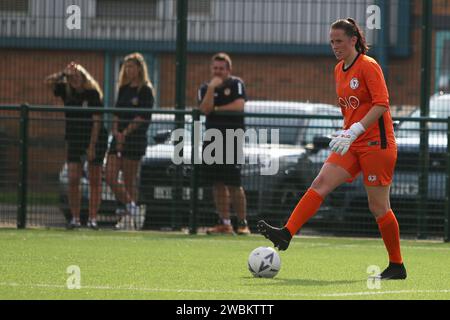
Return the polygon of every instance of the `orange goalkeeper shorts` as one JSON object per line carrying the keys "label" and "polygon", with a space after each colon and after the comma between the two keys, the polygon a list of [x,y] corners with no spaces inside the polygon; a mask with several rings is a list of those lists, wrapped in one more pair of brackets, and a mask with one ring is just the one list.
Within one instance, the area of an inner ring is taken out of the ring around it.
{"label": "orange goalkeeper shorts", "polygon": [[362,171],[363,175],[364,183],[367,186],[386,186],[391,184],[393,178],[394,170],[397,158],[397,148],[393,148],[370,150],[359,150],[356,148],[350,148],[349,151],[342,156],[334,152],[330,154],[325,163],[333,163],[346,170],[352,177],[346,182],[352,182]]}

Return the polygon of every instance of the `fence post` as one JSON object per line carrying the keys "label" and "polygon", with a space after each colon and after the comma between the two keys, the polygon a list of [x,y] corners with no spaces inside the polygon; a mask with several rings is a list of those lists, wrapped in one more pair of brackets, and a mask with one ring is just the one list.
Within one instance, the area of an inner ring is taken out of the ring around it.
{"label": "fence post", "polygon": [[200,119],[200,111],[197,109],[193,109],[192,114],[192,119],[191,142],[191,164],[192,168],[191,175],[191,193],[190,191],[191,199],[191,205],[189,233],[192,234],[197,234],[197,222],[198,200],[198,187],[199,189],[198,172],[199,166],[197,163],[197,159],[196,154],[198,154],[198,150],[199,144],[201,140],[199,134],[197,136],[195,122],[199,123]]}
{"label": "fence post", "polygon": [[[176,98],[175,105],[176,110],[184,110],[186,106],[186,81],[187,59],[187,23],[188,1],[182,0],[176,0],[177,19],[176,38],[176,68],[175,91]],[[175,178],[173,181],[173,191],[172,198],[173,202],[171,214],[171,227],[176,228],[180,226],[182,217],[178,215],[183,208],[179,208],[183,197],[183,176],[182,165],[177,165],[175,171]],[[185,115],[181,113],[175,113],[175,119],[176,129],[184,128],[185,122]],[[183,152],[180,156],[184,157]],[[183,145],[185,143],[183,139]]]}
{"label": "fence post", "polygon": [[29,121],[28,117],[29,113],[29,106],[24,104],[25,105],[21,105],[20,113],[19,152],[19,181],[18,186],[17,209],[17,228],[22,229],[26,228],[27,202],[27,191],[28,151],[28,133]]}
{"label": "fence post", "polygon": [[176,109],[185,109],[185,95],[186,81],[187,59],[187,25],[188,5],[188,1],[182,0],[177,0],[177,18],[176,51],[176,89]]}
{"label": "fence post", "polygon": [[[421,62],[421,112],[420,117],[429,117],[429,101],[431,81],[431,51],[428,49],[431,47],[432,35],[432,1],[426,0],[422,0],[422,40],[421,53],[422,57]],[[428,122],[422,121],[420,123],[420,155],[419,164],[420,168],[419,185],[419,192],[420,196],[418,222],[418,239],[425,239],[427,236],[427,225],[426,216],[428,193],[428,174],[429,166],[428,137]]]}
{"label": "fence post", "polygon": [[450,117],[448,117],[447,122],[447,155],[446,168],[447,172],[446,177],[446,193],[445,201],[444,224],[444,242],[450,242]]}

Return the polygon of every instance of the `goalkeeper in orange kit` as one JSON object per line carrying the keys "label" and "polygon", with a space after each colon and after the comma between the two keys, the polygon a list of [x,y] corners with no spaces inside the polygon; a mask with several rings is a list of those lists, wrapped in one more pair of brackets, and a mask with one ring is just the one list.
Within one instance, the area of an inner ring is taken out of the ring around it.
{"label": "goalkeeper in orange kit", "polygon": [[270,239],[279,250],[286,250],[292,237],[318,210],[326,196],[341,184],[352,181],[362,172],[370,210],[375,217],[389,256],[389,266],[378,276],[382,279],[405,279],[407,275],[402,259],[400,247],[399,225],[390,206],[389,193],[397,157],[397,150],[391,115],[389,109],[389,96],[382,70],[376,61],[366,55],[368,48],[361,30],[354,20],[349,18],[338,20],[332,24],[330,32],[330,43],[336,57],[339,61],[335,68],[336,91],[344,120],[343,130],[340,130],[333,135],[330,145],[332,151],[315,180],[294,209],[286,225],[282,228],[275,228],[262,221],[257,224],[259,230],[266,238]]}

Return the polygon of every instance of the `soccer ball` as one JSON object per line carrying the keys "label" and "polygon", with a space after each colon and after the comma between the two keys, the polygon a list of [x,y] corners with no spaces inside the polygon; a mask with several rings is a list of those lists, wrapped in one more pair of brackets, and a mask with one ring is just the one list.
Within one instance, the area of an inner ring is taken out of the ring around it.
{"label": "soccer ball", "polygon": [[277,251],[270,247],[258,247],[251,252],[248,259],[248,268],[251,273],[256,277],[271,278],[275,277],[279,271],[281,266],[281,261]]}

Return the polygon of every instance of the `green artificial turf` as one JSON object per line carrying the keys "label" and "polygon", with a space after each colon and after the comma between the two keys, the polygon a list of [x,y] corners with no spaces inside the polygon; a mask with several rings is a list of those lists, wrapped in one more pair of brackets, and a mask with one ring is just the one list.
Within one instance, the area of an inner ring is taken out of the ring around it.
{"label": "green artificial turf", "polygon": [[[55,230],[22,230],[0,229],[0,299],[248,299],[252,300],[271,299],[450,299],[450,243],[402,241],[402,250],[409,277],[404,281],[382,281],[380,289],[369,289],[367,268],[371,265],[378,265],[382,270],[387,264],[387,255],[382,241],[377,239],[323,238],[296,237],[287,251],[280,253],[282,264],[280,273],[273,279],[254,278],[247,269],[247,257],[255,247],[271,245],[269,241],[259,235],[243,236],[214,236],[151,232],[123,232],[79,230],[75,231]],[[74,265],[80,268],[80,289],[69,289],[67,268]]]}

